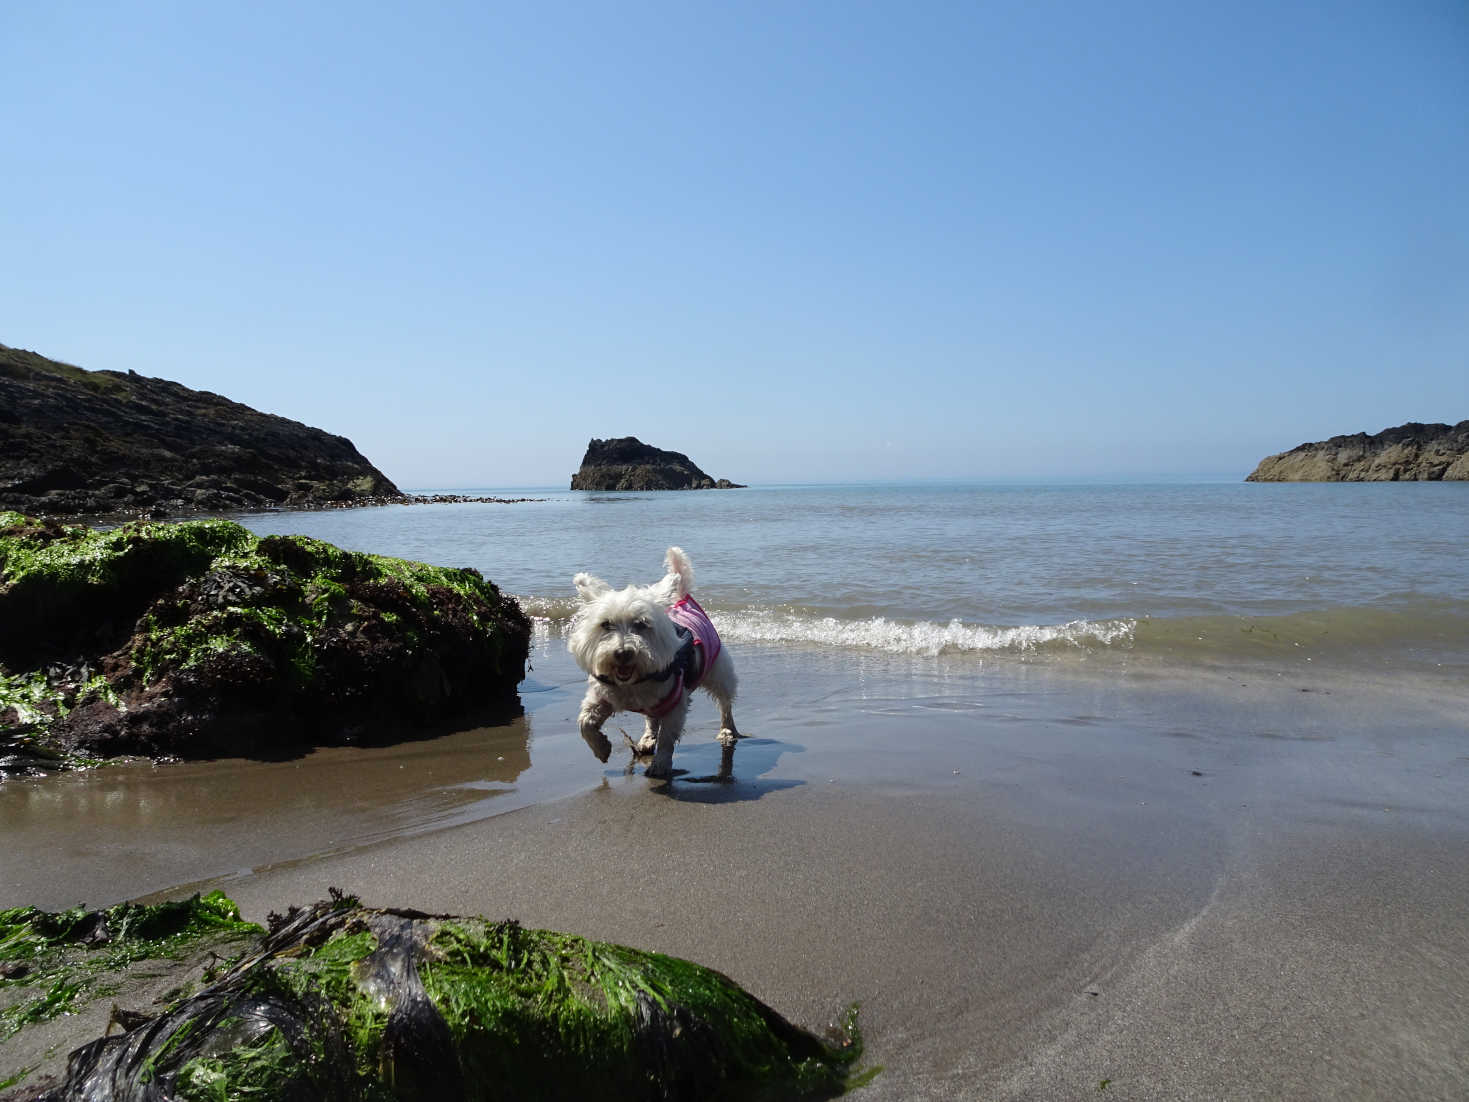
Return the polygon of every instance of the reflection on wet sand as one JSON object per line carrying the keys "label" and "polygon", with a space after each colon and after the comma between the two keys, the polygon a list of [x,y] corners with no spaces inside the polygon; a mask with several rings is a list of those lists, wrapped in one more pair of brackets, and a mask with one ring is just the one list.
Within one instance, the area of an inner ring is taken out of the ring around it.
{"label": "reflection on wet sand", "polygon": [[[687,769],[674,769],[674,779],[689,783],[707,783],[726,784],[733,781],[733,766],[736,743],[720,743],[720,763],[716,773],[700,776],[690,776]],[[623,771],[625,776],[631,776],[646,768],[654,756],[652,750],[640,751],[630,737],[624,734],[624,740],[630,751],[630,757]]]}
{"label": "reflection on wet sand", "polygon": [[522,717],[501,726],[472,729],[425,741],[380,748],[326,748],[286,763],[235,760],[157,765],[144,761],[57,776],[12,780],[0,786],[0,831],[8,841],[0,887],[0,905],[68,906],[78,902],[99,905],[192,881],[231,875],[267,864],[349,849],[391,837],[418,833],[492,813],[488,804],[516,792],[516,783],[531,768],[530,724]]}

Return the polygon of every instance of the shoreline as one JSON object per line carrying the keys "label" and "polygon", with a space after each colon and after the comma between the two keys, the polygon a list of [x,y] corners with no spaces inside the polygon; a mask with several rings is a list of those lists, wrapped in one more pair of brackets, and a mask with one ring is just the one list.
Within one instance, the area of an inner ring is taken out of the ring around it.
{"label": "shoreline", "polygon": [[542,502],[545,498],[465,495],[456,493],[419,494],[405,492],[348,500],[325,499],[237,509],[210,508],[186,510],[164,507],[164,503],[112,512],[69,511],[60,513],[0,506],[0,511],[16,511],[43,522],[106,528],[133,522],[172,522],[209,519],[231,519],[286,513],[302,513],[377,508],[393,505],[489,504],[517,504]]}
{"label": "shoreline", "polygon": [[221,887],[253,921],[342,887],[375,904],[503,918],[672,953],[721,970],[795,1022],[817,1029],[850,1002],[861,1002],[868,1063],[886,1068],[858,1099],[1090,1097],[1106,1079],[1110,1098],[1450,1097],[1469,1077],[1461,994],[1469,975],[1469,759],[1457,698],[1362,685],[1319,669],[1309,684],[1057,669],[878,658],[741,645],[740,743],[730,784],[696,783],[719,765],[712,706],[699,697],[674,765],[689,772],[669,787],[623,771],[625,750],[602,767],[573,729],[581,679],[554,637],[534,655],[524,717],[502,726],[379,750],[324,751],[287,763],[219,762],[0,785],[0,821],[12,841],[5,904],[87,904]]}

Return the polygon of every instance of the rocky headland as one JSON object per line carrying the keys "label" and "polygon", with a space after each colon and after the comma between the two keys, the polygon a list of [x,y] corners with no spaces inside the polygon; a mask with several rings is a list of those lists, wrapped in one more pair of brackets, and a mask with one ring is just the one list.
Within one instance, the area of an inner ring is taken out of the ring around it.
{"label": "rocky headland", "polygon": [[1245,481],[1266,482],[1295,481],[1414,481],[1469,480],[1469,419],[1454,425],[1409,423],[1374,434],[1359,433],[1333,437],[1324,441],[1308,443],[1263,459]]}
{"label": "rocky headland", "polygon": [[122,755],[187,758],[289,756],[321,744],[395,741],[459,717],[490,718],[518,711],[517,684],[523,679],[532,626],[518,604],[473,569],[450,569],[350,551],[305,536],[256,536],[232,521],[133,522],[105,531],[41,520],[0,512],[0,775],[45,771]]}
{"label": "rocky headland", "polygon": [[632,491],[745,488],[724,478],[714,479],[698,467],[687,455],[654,447],[643,443],[634,437],[591,439],[580,468],[572,477],[569,489],[596,491]]}
{"label": "rocky headland", "polygon": [[0,508],[51,516],[197,513],[396,502],[404,499],[398,488],[343,437],[166,380],[110,371],[92,371],[48,359],[36,353],[0,345]]}

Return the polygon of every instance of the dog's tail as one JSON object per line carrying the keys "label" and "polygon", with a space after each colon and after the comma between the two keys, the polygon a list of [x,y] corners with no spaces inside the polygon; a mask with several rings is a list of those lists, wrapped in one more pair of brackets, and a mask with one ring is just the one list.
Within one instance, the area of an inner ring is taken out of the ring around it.
{"label": "dog's tail", "polygon": [[668,549],[665,559],[668,576],[663,580],[671,603],[681,599],[692,591],[694,586],[694,572],[690,560],[681,548],[674,546]]}

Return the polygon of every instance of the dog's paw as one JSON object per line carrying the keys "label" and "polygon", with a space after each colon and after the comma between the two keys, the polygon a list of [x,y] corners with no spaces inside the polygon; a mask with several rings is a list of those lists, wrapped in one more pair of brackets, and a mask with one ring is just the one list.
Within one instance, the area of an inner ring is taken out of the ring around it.
{"label": "dog's paw", "polygon": [[610,741],[601,730],[582,730],[582,736],[594,754],[601,762],[605,763],[609,760],[612,747]]}
{"label": "dog's paw", "polygon": [[717,740],[724,748],[733,747],[736,741],[746,737],[738,731],[731,728],[722,728],[717,736]]}
{"label": "dog's paw", "polygon": [[674,776],[674,772],[671,760],[663,761],[656,758],[645,770],[645,776],[657,779],[670,779]]}
{"label": "dog's paw", "polygon": [[631,755],[634,760],[650,757],[654,752],[656,745],[656,740],[645,736],[636,742],[623,731],[623,740]]}

